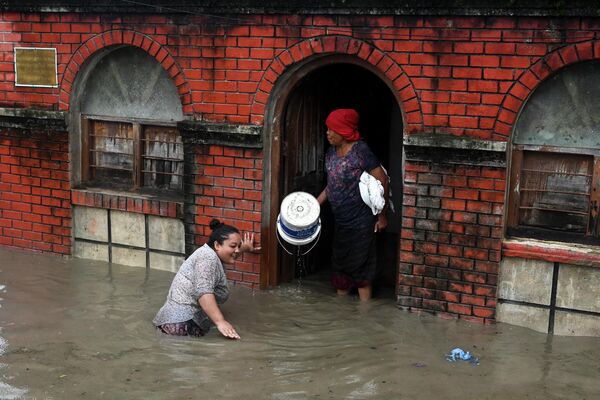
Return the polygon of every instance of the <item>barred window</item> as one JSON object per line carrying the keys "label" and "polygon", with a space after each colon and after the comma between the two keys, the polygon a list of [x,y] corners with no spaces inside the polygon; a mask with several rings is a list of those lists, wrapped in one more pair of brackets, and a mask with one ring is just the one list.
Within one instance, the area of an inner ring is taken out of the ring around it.
{"label": "barred window", "polygon": [[598,176],[594,166],[598,165],[596,156],[590,154],[566,153],[566,149],[546,147],[542,151],[534,146],[521,146],[517,145],[513,151],[510,206],[507,231],[509,235],[561,241],[568,241],[584,243],[600,243],[598,239],[598,200],[596,191]]}
{"label": "barred window", "polygon": [[600,95],[600,85],[594,84],[600,80],[600,61],[591,61],[576,64],[566,67],[541,82],[528,99],[519,114],[512,137],[512,154],[507,223],[507,234],[512,236],[577,243],[600,244],[598,228],[600,200],[600,104],[597,100]]}
{"label": "barred window", "polygon": [[174,126],[162,125],[155,122],[106,120],[99,117],[85,116],[82,119],[82,180],[86,186],[139,192],[151,194],[165,194],[181,192],[183,188],[183,145],[180,134]]}

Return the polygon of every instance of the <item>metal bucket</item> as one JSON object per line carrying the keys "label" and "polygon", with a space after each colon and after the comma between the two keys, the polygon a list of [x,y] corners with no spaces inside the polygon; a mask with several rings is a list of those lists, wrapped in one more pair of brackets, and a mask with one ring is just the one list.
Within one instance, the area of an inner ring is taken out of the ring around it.
{"label": "metal bucket", "polygon": [[316,198],[310,194],[305,192],[294,192],[289,194],[283,199],[277,221],[277,231],[280,237],[289,244],[296,246],[301,246],[310,244],[318,238],[321,230],[320,211],[320,206]]}

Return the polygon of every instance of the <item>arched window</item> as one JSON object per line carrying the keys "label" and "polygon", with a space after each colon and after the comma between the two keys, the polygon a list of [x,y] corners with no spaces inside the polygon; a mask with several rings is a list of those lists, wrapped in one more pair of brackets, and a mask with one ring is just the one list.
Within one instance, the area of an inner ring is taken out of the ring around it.
{"label": "arched window", "polygon": [[133,47],[122,47],[105,54],[90,70],[80,91],[81,139],[81,155],[80,186],[88,188],[100,188],[165,196],[183,192],[183,145],[175,124],[183,118],[182,109],[177,90],[167,73],[157,61],[140,49]]}
{"label": "arched window", "polygon": [[518,119],[513,137],[507,235],[560,241],[599,244],[600,168],[600,62],[586,62],[566,68],[540,85],[531,96]]}

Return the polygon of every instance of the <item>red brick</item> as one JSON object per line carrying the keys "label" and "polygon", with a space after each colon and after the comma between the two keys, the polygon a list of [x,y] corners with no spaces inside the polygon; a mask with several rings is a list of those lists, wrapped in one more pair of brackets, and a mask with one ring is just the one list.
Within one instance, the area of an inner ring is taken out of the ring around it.
{"label": "red brick", "polygon": [[423,262],[423,256],[421,255],[415,254],[411,252],[404,251],[400,251],[400,255],[399,257],[400,261],[409,263],[422,264]]}
{"label": "red brick", "polygon": [[498,92],[498,82],[494,81],[480,80],[469,80],[468,85],[468,91],[475,92],[488,92],[493,93]]}
{"label": "red brick", "polygon": [[449,262],[449,258],[445,256],[425,255],[424,260],[425,264],[432,266],[441,267],[447,267]]}
{"label": "red brick", "polygon": [[422,286],[423,281],[423,277],[418,276],[410,275],[399,274],[398,279],[398,283],[403,285],[414,286]]}
{"label": "red brick", "polygon": [[474,265],[474,261],[470,259],[451,257],[449,266],[452,268],[460,269],[465,270],[472,270]]}
{"label": "red brick", "polygon": [[427,288],[439,290],[446,290],[448,285],[448,281],[444,279],[438,279],[433,277],[429,277],[425,276],[423,279],[423,286]]}
{"label": "red brick", "polygon": [[446,311],[446,302],[430,299],[424,298],[422,302],[422,307],[427,310],[432,310],[437,312],[440,311]]}
{"label": "red brick", "polygon": [[578,53],[573,45],[562,48],[559,52],[559,53],[565,64],[573,64],[579,61]]}
{"label": "red brick", "polygon": [[584,61],[593,59],[593,48],[592,43],[588,42],[586,43],[580,43],[576,45],[576,52],[577,50],[579,60]]}
{"label": "red brick", "polygon": [[476,306],[485,306],[486,301],[485,297],[475,296],[463,294],[461,297],[461,303],[466,304],[468,304]]}
{"label": "red brick", "polygon": [[[498,273],[499,267],[498,263],[496,262],[489,262],[479,260],[475,262],[475,270],[481,272],[496,274]],[[496,241],[500,244],[502,243],[498,240]]]}
{"label": "red brick", "polygon": [[482,55],[478,56],[472,55],[470,57],[470,61],[469,66],[486,67],[500,67],[500,57],[493,55]]}
{"label": "red brick", "polygon": [[465,210],[465,201],[463,200],[446,199],[442,199],[442,208],[451,210],[455,210],[460,211]]}
{"label": "red brick", "polygon": [[438,299],[441,300],[450,302],[455,303],[459,303],[461,295],[457,293],[453,292],[445,291],[439,291],[438,294]]}
{"label": "red brick", "polygon": [[451,99],[450,101],[458,103],[475,104],[479,104],[481,101],[481,94],[477,93],[457,93],[455,92],[451,94]]}
{"label": "red brick", "polygon": [[564,66],[564,62],[562,58],[560,56],[558,52],[553,52],[546,56],[545,59],[546,64],[549,66],[552,71],[556,71],[560,69]]}
{"label": "red brick", "polygon": [[463,275],[463,279],[467,282],[471,282],[475,283],[484,284],[487,282],[487,278],[486,274],[482,273],[470,272],[464,272]]}
{"label": "red brick", "polygon": [[448,312],[465,315],[471,315],[472,311],[472,310],[471,306],[453,303],[449,303],[448,302],[447,307]]}
{"label": "red brick", "polygon": [[474,294],[481,296],[494,297],[495,297],[496,293],[496,288],[493,286],[487,286],[477,285],[478,284],[474,285]]}
{"label": "red brick", "polygon": [[469,258],[480,260],[487,260],[488,258],[488,251],[485,249],[469,248],[465,248],[464,251],[464,257]]}
{"label": "red brick", "polygon": [[[449,245],[440,244],[439,246],[439,250],[438,250],[440,255],[445,255],[453,257],[458,257],[462,256],[462,247]],[[450,258],[450,266],[452,266],[452,262],[453,258]]]}
{"label": "red brick", "polygon": [[486,318],[493,318],[495,314],[495,310],[491,308],[475,307],[473,307],[473,314],[476,316]]}
{"label": "red brick", "polygon": [[449,288],[448,286],[449,291],[471,294],[473,293],[473,285],[469,283],[468,283],[449,282]]}
{"label": "red brick", "polygon": [[435,291],[433,290],[421,287],[417,287],[413,286],[411,290],[411,295],[414,297],[420,297],[426,299],[431,299],[435,298]]}
{"label": "red brick", "polygon": [[459,53],[474,54],[483,53],[484,44],[480,42],[455,42],[454,45],[454,49],[453,49],[455,53]]}
{"label": "red brick", "polygon": [[452,72],[452,76],[455,78],[480,79],[482,78],[482,69],[480,68],[453,68]]}
{"label": "red brick", "polygon": [[467,55],[440,55],[439,58],[439,65],[456,66],[465,66],[469,65],[469,59]]}

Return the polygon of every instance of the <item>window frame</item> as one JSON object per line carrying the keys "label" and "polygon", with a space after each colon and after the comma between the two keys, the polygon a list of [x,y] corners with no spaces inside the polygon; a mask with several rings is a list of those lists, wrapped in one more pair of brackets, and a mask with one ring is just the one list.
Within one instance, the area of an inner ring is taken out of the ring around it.
{"label": "window frame", "polygon": [[[144,172],[149,172],[144,170],[144,151],[143,147],[144,137],[143,131],[145,126],[166,127],[176,129],[180,139],[182,139],[181,133],[177,129],[177,122],[173,121],[162,121],[140,118],[130,118],[85,114],[81,114],[81,181],[82,185],[88,188],[103,188],[102,185],[95,185],[93,180],[91,180],[90,173],[92,166],[90,162],[90,151],[91,153],[90,140],[91,126],[94,121],[117,123],[131,124],[133,132],[132,177],[132,185],[131,189],[125,192],[132,192],[138,194],[144,190],[156,190],[144,185]],[[183,195],[183,174],[181,174],[181,186],[176,190],[163,190],[164,192],[175,193],[178,195]],[[176,161],[167,159],[165,156],[165,160],[176,162],[180,162],[183,167],[185,158]],[[183,150],[183,141],[180,142]],[[161,189],[156,191],[163,192]]]}
{"label": "window frame", "polygon": [[[591,230],[590,218],[599,218],[597,208],[595,214],[592,209],[594,202],[600,208],[600,192],[599,188],[600,182],[600,149],[571,148],[543,145],[514,144],[512,148],[511,169],[509,188],[507,222],[506,234],[510,237],[516,237],[574,243],[600,245],[600,229]],[[519,209],[521,205],[521,193],[520,189],[524,155],[525,151],[529,152],[587,156],[592,158],[592,173],[590,187],[590,206],[588,210],[587,225],[585,234],[519,224]]]}

